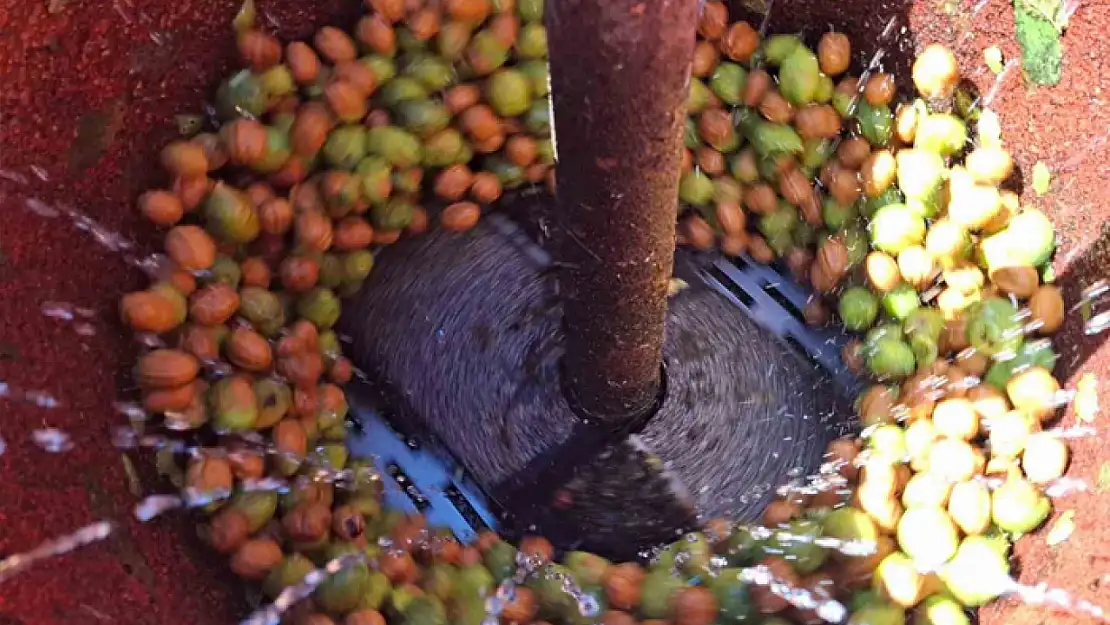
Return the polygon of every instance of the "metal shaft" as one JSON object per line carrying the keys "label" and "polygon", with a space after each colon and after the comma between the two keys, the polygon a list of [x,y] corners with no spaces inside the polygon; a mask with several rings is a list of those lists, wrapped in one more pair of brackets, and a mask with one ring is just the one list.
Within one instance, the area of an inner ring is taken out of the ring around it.
{"label": "metal shaft", "polygon": [[580,413],[615,428],[650,411],[659,391],[667,282],[672,270],[681,137],[696,28],[698,3],[693,0],[549,0],[546,15],[550,56],[557,162],[558,258],[564,268],[559,278],[565,304],[566,352],[564,370],[567,397]]}

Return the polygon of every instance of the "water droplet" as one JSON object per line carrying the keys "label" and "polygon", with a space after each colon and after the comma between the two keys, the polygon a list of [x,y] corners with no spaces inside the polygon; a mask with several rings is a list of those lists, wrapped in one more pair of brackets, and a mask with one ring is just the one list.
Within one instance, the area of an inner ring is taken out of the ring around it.
{"label": "water droplet", "polygon": [[32,439],[35,444],[46,451],[52,453],[62,453],[70,450],[73,446],[70,436],[65,432],[57,428],[48,427],[34,430],[32,432]]}

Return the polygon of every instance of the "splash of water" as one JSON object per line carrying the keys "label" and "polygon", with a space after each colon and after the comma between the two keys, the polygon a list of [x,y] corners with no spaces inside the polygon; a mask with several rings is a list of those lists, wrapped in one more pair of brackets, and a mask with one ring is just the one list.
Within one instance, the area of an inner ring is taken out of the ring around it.
{"label": "splash of water", "polygon": [[104,520],[83,527],[68,535],[45,541],[30,551],[10,556],[0,561],[0,584],[21,573],[40,561],[65,554],[107,538],[113,531],[115,526],[112,522]]}
{"label": "splash of water", "polygon": [[1052,588],[1043,583],[1032,585],[1023,585],[1010,578],[1008,585],[1009,589],[1006,594],[1015,596],[1027,604],[1051,607],[1076,615],[1086,616],[1102,622],[1110,622],[1105,609],[1087,600],[1074,597],[1062,589]]}
{"label": "splash of water", "polygon": [[77,306],[66,302],[44,301],[41,305],[41,310],[46,317],[70,323],[77,334],[83,336],[90,336],[95,335],[96,331],[94,327],[88,320],[95,317],[95,311],[89,308]]}
{"label": "splash of water", "polygon": [[742,569],[737,576],[743,583],[756,585],[767,588],[772,593],[788,602],[797,609],[814,612],[817,616],[829,623],[841,623],[847,619],[848,611],[844,605],[828,596],[822,589],[812,592],[808,590],[795,587],[775,576],[767,566],[761,565]]}
{"label": "splash of water", "polygon": [[773,540],[779,543],[798,544],[813,544],[828,550],[833,550],[848,556],[857,557],[862,557],[874,554],[877,550],[877,544],[871,541],[853,540],[842,540],[827,536],[818,536],[792,533],[778,528],[770,528],[762,526],[746,526],[754,539],[761,541]]}
{"label": "splash of water", "polygon": [[542,558],[534,557],[529,557],[522,552],[518,551],[515,558],[516,568],[511,576],[502,581],[492,595],[488,597],[485,603],[486,614],[482,621],[482,625],[497,625],[500,615],[507,605],[514,601],[516,596],[516,588],[523,584],[538,571],[543,564]]}
{"label": "splash of water", "polygon": [[855,114],[866,83],[874,72],[878,70],[887,53],[885,46],[887,41],[895,32],[898,22],[898,17],[893,15],[885,25],[877,40],[877,48],[866,67],[857,81],[855,92],[847,108],[847,117],[851,118]]}
{"label": "splash of water", "polygon": [[52,427],[47,427],[32,430],[32,440],[37,446],[50,453],[63,453],[72,449],[74,445],[69,434],[60,429]]}
{"label": "splash of water", "polygon": [[[112,442],[121,451],[142,448],[183,454],[192,457],[202,456],[232,458],[245,451],[257,452],[275,456],[298,465],[311,461],[278,449],[253,432],[241,433],[232,437],[234,442],[245,445],[245,450],[229,449],[225,447],[204,447],[191,445],[179,439],[164,435],[139,433],[134,428],[120,427],[113,431]],[[334,469],[324,466],[311,466],[310,470],[291,480],[276,478],[243,481],[244,486],[257,490],[270,490],[278,492],[286,492],[314,483],[328,483],[340,488],[353,489],[370,482],[378,481],[382,478],[371,466],[362,466],[352,469]],[[122,404],[129,417],[133,414],[147,414],[133,404]],[[321,451],[323,447],[317,447],[316,451]]]}
{"label": "splash of water", "polygon": [[1084,328],[1085,334],[1090,335],[1100,334],[1110,328],[1110,310],[1094,314],[1093,309],[1105,293],[1110,292],[1110,282],[1103,279],[1090,285],[1083,290],[1078,301],[1068,312],[1074,313],[1078,310],[1084,319]]}
{"label": "splash of water", "polygon": [[[78,230],[88,233],[96,243],[109,250],[121,255],[126,263],[143,271],[152,277],[166,266],[163,255],[153,254],[146,257],[139,257],[131,252],[137,248],[136,244],[121,233],[110,229],[83,212],[68,205],[50,205],[37,198],[29,197],[24,199],[24,206],[29,212],[47,219],[54,219],[65,215]],[[0,171],[6,179],[22,184],[28,184],[27,178],[21,174]]]}
{"label": "splash of water", "polygon": [[14,388],[3,380],[0,380],[0,399],[9,399],[15,401],[30,403],[39,407],[46,408],[57,408],[61,403],[51,395],[44,391],[36,390],[32,390],[24,391]]}
{"label": "splash of water", "polygon": [[573,599],[580,614],[589,619],[593,619],[600,615],[601,609],[596,598],[585,592],[576,584],[571,575],[560,573],[544,563],[543,559],[537,556],[530,556],[518,551],[515,558],[516,568],[513,574],[504,580],[487,600],[485,605],[486,613],[481,625],[497,625],[501,613],[515,598],[515,590],[532,577],[537,575],[559,582],[562,592]]}
{"label": "splash of water", "polygon": [[240,625],[278,625],[283,615],[294,605],[307,598],[322,584],[328,579],[359,563],[366,562],[367,558],[363,552],[345,554],[329,561],[322,567],[309,572],[300,583],[285,588],[272,603],[254,612],[240,623]]}
{"label": "splash of water", "polygon": [[972,104],[972,108],[980,106],[984,108],[988,107],[993,101],[999,92],[1006,79],[1019,64],[1016,59],[1008,59],[1001,72],[998,73],[993,84],[986,95]]}

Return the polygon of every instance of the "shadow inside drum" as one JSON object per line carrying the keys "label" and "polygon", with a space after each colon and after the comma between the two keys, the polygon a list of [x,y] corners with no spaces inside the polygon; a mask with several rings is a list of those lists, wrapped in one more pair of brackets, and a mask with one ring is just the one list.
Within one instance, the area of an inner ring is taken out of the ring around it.
{"label": "shadow inside drum", "polygon": [[[559,546],[590,549],[625,558],[697,525],[700,517],[755,518],[783,481],[815,470],[827,441],[845,432],[851,412],[827,373],[751,320],[743,309],[700,280],[695,264],[680,252],[677,273],[691,284],[670,301],[664,344],[667,392],[656,415],[638,432],[611,433],[600,438],[576,416],[563,399],[559,368],[562,350],[561,306],[556,283],[559,268],[543,260],[547,253],[525,237],[507,234],[492,217],[463,235],[433,234],[386,249],[359,300],[344,315],[344,332],[352,337],[352,357],[381,391],[399,429],[411,435],[439,440],[509,517],[503,527],[509,534],[540,531]],[[540,220],[550,216],[551,198],[536,195],[513,205]]]}

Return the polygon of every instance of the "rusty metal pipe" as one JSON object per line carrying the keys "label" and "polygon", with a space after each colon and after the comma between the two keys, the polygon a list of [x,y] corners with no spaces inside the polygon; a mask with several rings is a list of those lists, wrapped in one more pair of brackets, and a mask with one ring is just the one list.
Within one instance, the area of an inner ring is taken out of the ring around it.
{"label": "rusty metal pipe", "polygon": [[693,0],[550,0],[546,14],[550,56],[557,162],[558,257],[563,268],[558,282],[565,297],[566,352],[563,379],[568,400],[582,414],[607,426],[619,427],[651,410],[659,392],[667,282],[673,267],[676,202],[682,131],[697,21],[697,3]]}

